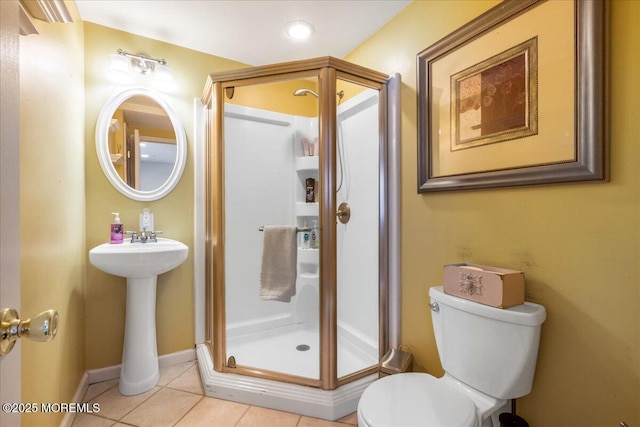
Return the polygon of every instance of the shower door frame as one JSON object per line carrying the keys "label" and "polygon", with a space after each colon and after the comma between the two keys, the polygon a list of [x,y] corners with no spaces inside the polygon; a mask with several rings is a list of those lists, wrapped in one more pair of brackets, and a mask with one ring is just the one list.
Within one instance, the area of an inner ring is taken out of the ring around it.
{"label": "shower door frame", "polygon": [[[378,360],[389,348],[389,309],[388,196],[386,180],[388,175],[387,92],[388,75],[331,57],[323,57],[306,60],[254,67],[208,75],[201,102],[207,107],[206,121],[205,234],[205,343],[213,359],[213,368],[219,372],[238,374],[330,390],[377,372],[377,364],[338,379],[337,368],[337,269],[336,250],[337,232],[335,226],[325,228],[324,224],[334,224],[337,210],[335,188],[337,112],[336,89],[338,79],[361,85],[378,91],[379,97],[379,272],[378,307],[379,317]],[[320,203],[319,221],[321,225],[319,258],[320,268],[320,375],[318,380],[240,365],[228,366],[226,355],[225,268],[224,156],[224,98],[237,87],[309,77],[317,77],[319,92],[319,169]]]}

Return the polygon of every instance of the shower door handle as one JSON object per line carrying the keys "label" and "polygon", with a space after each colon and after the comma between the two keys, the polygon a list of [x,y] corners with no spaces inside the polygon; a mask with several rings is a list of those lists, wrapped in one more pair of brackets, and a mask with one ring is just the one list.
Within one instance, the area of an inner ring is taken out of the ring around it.
{"label": "shower door handle", "polygon": [[349,206],[348,203],[344,202],[339,205],[336,215],[338,219],[342,224],[346,224],[348,223],[350,219],[351,211]]}

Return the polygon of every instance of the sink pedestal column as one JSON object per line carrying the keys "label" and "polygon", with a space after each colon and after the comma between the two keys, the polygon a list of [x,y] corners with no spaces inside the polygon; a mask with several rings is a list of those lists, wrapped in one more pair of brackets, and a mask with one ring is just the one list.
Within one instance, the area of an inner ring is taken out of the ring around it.
{"label": "sink pedestal column", "polygon": [[145,392],[156,386],[159,380],[159,369],[157,352],[156,329],[156,292],[157,276],[139,278],[127,278],[125,334],[119,388],[120,393],[124,395],[133,395]]}

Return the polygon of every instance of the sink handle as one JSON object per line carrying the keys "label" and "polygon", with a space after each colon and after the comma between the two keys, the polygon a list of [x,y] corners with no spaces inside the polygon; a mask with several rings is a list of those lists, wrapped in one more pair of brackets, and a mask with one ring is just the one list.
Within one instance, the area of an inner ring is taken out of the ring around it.
{"label": "sink handle", "polygon": [[131,243],[133,243],[139,240],[139,239],[138,235],[136,231],[125,231],[125,234],[130,235],[132,235],[131,239]]}

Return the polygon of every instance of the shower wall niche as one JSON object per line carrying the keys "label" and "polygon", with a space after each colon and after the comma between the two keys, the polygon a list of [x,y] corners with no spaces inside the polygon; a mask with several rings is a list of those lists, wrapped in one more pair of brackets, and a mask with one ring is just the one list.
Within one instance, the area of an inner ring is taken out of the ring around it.
{"label": "shower wall niche", "polygon": [[[389,76],[330,57],[252,68],[209,75],[202,102],[208,107],[206,207],[206,351],[197,350],[205,390],[209,395],[331,419],[351,413],[363,388],[377,377],[377,363],[389,346],[389,297],[388,207],[387,82]],[[264,225],[286,225],[298,228],[295,291],[283,301],[263,300],[260,296]],[[347,222],[337,210],[346,204],[352,214]],[[305,242],[305,235],[316,231],[318,246]],[[250,381],[260,392],[251,394]],[[315,395],[314,388],[325,394]]]}

